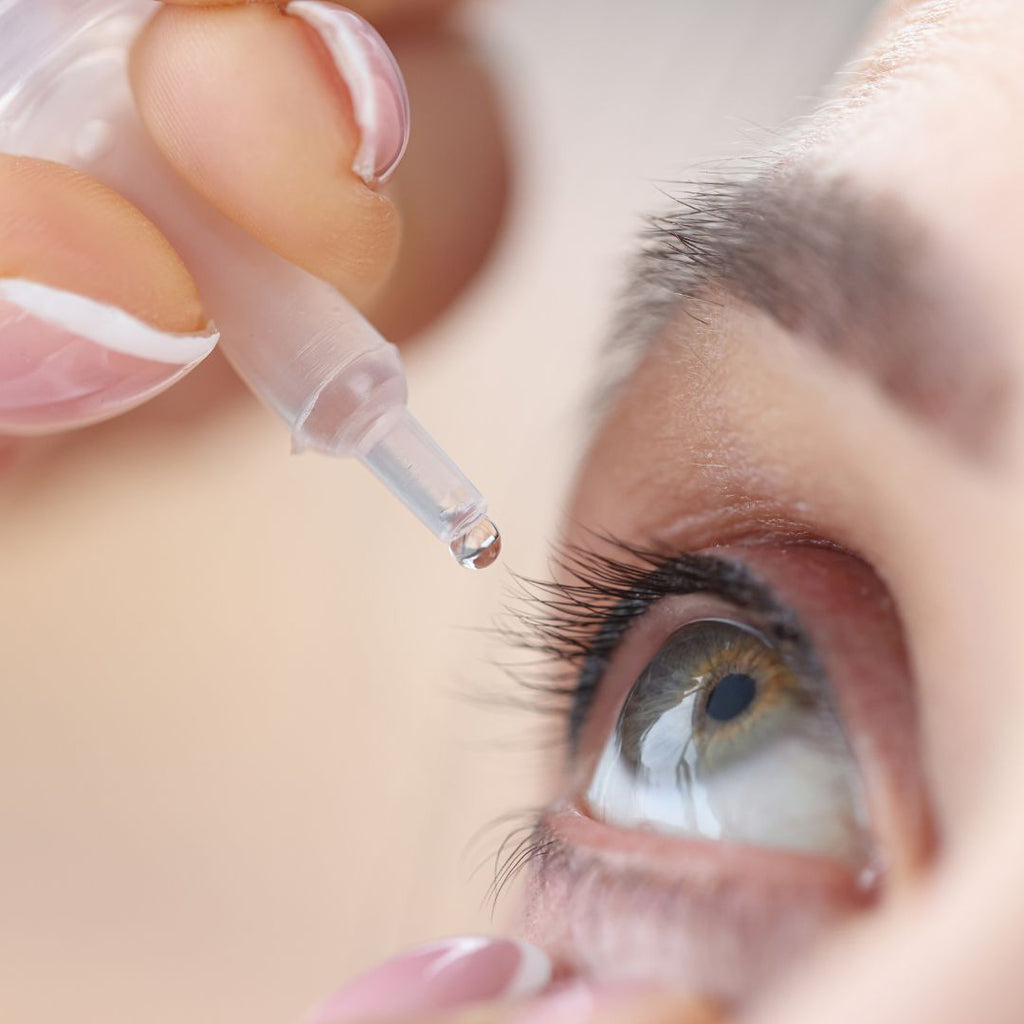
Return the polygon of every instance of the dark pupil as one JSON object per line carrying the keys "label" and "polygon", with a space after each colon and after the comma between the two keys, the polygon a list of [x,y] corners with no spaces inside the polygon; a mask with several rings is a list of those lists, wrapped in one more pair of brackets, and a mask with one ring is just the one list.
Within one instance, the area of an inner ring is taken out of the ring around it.
{"label": "dark pupil", "polygon": [[756,683],[750,676],[739,673],[732,673],[723,677],[716,685],[709,695],[706,706],[706,714],[712,719],[723,722],[732,720],[744,712],[753,701],[756,694]]}

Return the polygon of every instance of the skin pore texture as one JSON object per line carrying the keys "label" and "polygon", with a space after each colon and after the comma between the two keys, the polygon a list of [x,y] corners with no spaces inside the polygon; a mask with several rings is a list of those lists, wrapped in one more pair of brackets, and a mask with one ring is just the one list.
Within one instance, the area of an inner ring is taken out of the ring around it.
{"label": "skin pore texture", "polygon": [[668,211],[639,275],[643,310],[631,310],[622,339],[632,370],[614,390],[581,471],[566,535],[567,544],[591,551],[606,537],[656,551],[722,553],[754,571],[798,617],[826,667],[868,795],[883,794],[889,811],[869,815],[882,855],[882,869],[859,904],[807,868],[788,876],[780,855],[623,829],[588,819],[575,802],[581,776],[611,728],[628,686],[670,632],[695,616],[682,597],[660,609],[662,624],[640,621],[611,659],[560,798],[542,824],[546,844],[531,866],[526,930],[579,968],[597,975],[641,976],[744,1009],[757,1021],[1018,1021],[1024,997],[1015,951],[1024,948],[1024,888],[1015,872],[1024,851],[1017,796],[1024,774],[1020,564],[1024,564],[1024,439],[1019,392],[1024,346],[1021,261],[1024,76],[1024,7],[1004,0],[892,4],[872,34],[872,51],[843,78],[844,89],[797,137],[759,165],[755,184],[720,184]]}

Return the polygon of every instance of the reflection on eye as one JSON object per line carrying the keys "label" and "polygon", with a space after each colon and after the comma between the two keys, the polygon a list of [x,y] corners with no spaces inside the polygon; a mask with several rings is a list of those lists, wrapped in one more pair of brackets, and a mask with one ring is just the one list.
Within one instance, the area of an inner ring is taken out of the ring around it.
{"label": "reflection on eye", "polygon": [[674,633],[650,661],[630,690],[613,733],[602,752],[586,795],[592,816],[624,827],[644,827],[687,836],[782,848],[837,859],[860,868],[870,859],[870,836],[857,769],[828,697],[824,681],[793,670],[767,638],[751,627],[718,618],[691,622]]}

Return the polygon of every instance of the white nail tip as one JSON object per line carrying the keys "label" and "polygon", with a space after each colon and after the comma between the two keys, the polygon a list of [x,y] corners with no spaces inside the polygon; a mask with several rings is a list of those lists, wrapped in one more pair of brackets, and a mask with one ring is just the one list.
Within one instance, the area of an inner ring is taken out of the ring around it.
{"label": "white nail tip", "polygon": [[509,982],[503,997],[509,1000],[521,999],[540,993],[550,984],[552,973],[551,960],[545,952],[532,944],[516,941],[521,957],[519,967]]}
{"label": "white nail tip", "polygon": [[[330,54],[349,91],[354,117],[360,132],[360,144],[353,162],[353,171],[367,183],[385,182],[400,161],[407,144],[409,114],[407,97],[401,73],[387,45],[370,25],[353,12],[325,0],[292,0],[283,7],[286,14],[300,18],[316,30]],[[381,89],[392,91],[391,101],[400,106],[391,112],[398,120],[398,125],[383,125],[380,98]],[[389,129],[402,133],[396,147],[395,139],[388,139]],[[384,148],[394,149],[392,153],[381,153]]]}
{"label": "white nail tip", "polygon": [[18,307],[34,318],[118,353],[165,364],[190,366],[204,359],[216,346],[221,334],[212,323],[202,333],[182,334],[161,331],[117,307],[77,294],[25,279],[3,278],[0,282],[0,299]]}
{"label": "white nail tip", "polygon": [[495,994],[494,998],[513,1000],[526,998],[539,993],[548,987],[551,981],[553,970],[549,956],[537,946],[523,941],[507,938],[496,938],[484,935],[469,935],[444,939],[418,947],[411,952],[420,954],[435,953],[440,954],[427,970],[427,975],[438,975],[453,964],[475,956],[493,945],[512,945],[520,955],[518,965],[501,992]]}

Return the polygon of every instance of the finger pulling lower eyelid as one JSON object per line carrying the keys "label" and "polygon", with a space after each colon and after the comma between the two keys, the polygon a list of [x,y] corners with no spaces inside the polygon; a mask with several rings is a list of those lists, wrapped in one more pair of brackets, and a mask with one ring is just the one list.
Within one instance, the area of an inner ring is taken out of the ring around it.
{"label": "finger pulling lower eyelid", "polygon": [[419,1019],[487,1001],[513,1002],[536,995],[547,987],[551,978],[551,962],[540,949],[522,942],[487,936],[462,936],[433,943],[410,950],[378,965],[350,982],[325,1003],[307,1014],[306,1024],[364,1024],[375,1021]]}

